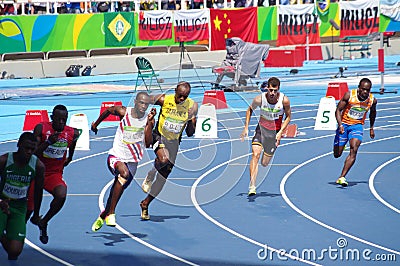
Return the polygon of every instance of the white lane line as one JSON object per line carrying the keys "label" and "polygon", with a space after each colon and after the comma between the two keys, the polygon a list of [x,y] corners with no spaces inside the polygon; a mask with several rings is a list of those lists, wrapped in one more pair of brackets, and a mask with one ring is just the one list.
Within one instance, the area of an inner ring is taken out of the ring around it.
{"label": "white lane line", "polygon": [[[165,255],[176,259],[177,257],[181,261],[185,263],[194,265],[196,265],[191,262],[187,261],[168,252],[160,249],[132,235],[131,239],[132,239],[152,249]],[[105,185],[100,193],[100,195],[98,199],[98,205],[100,210],[104,210],[104,196],[107,191],[108,188],[113,184],[114,180],[112,179],[110,182]],[[232,139],[228,141],[223,141],[216,143],[200,146],[202,147],[197,147],[184,150],[180,150],[179,153],[182,153],[201,148],[206,147],[212,145],[224,143],[227,142],[236,141],[239,139]],[[153,162],[151,160],[147,162],[139,165],[138,168],[142,167]],[[300,142],[303,142],[303,140],[298,140],[300,141],[284,144],[280,146],[284,146]],[[310,139],[308,140],[313,140],[318,139],[324,137],[315,137],[317,138]],[[239,158],[249,156],[249,154],[245,154]],[[266,248],[265,244],[261,244],[261,247]],[[320,264],[315,264],[311,262],[309,264],[314,265],[318,265]],[[88,156],[84,158],[88,158],[93,157],[94,156]],[[229,162],[225,162],[224,164],[217,166],[219,167]],[[267,247],[270,250],[274,250],[273,248]],[[289,257],[295,257],[288,254]],[[327,135],[326,137],[329,136],[333,136],[331,135]],[[104,152],[100,153],[97,154],[103,154]],[[127,232],[126,230],[123,231]],[[301,258],[297,258],[300,259],[301,261]],[[235,160],[230,160],[233,161]]]}
{"label": "white lane line", "polygon": [[15,140],[11,140],[1,141],[0,144],[13,143],[13,142],[17,143],[18,141],[16,138]]}
{"label": "white lane line", "polygon": [[116,228],[120,231],[136,241],[156,251],[172,258],[176,260],[180,261],[189,265],[197,266],[199,264],[196,264],[187,260],[181,258],[177,256],[167,252],[142,240],[140,238],[136,237],[123,228],[121,227],[117,224]]}
{"label": "white lane line", "polygon": [[[128,235],[132,239],[158,252],[189,265],[198,265],[191,262],[170,253],[148,243],[134,236],[127,231],[123,228],[117,225],[117,229],[123,233]],[[98,199],[99,209],[104,211],[104,203],[103,205],[104,196],[107,190],[113,183],[114,179],[112,179],[109,183],[104,186],[100,194]],[[54,260],[58,261],[62,261],[62,260],[46,251],[38,247],[31,242],[26,238],[25,242],[33,248]],[[80,161],[108,153],[108,151],[104,151],[106,152],[102,152],[80,158],[72,161],[71,164]],[[148,162],[138,166],[138,168],[143,166],[152,162],[153,161]],[[67,265],[74,265],[63,261]]]}
{"label": "white lane line", "polygon": [[53,255],[39,247],[33,243],[31,242],[26,238],[25,241],[25,243],[34,249],[41,253],[58,262],[64,265],[71,266],[73,266],[73,264],[71,264]]}
{"label": "white lane line", "polygon": [[376,151],[372,152],[365,151],[361,152],[359,151],[356,153],[361,154],[359,153],[368,154],[398,154],[400,153],[399,151],[389,152],[391,151],[384,152],[380,152]]}
{"label": "white lane line", "polygon": [[396,208],[387,202],[379,195],[375,189],[374,184],[374,180],[378,172],[386,166],[391,163],[399,159],[400,159],[400,156],[398,156],[386,162],[378,167],[371,175],[369,179],[369,186],[370,190],[375,197],[377,199],[384,205],[387,207],[400,214],[400,210]]}
{"label": "white lane line", "polygon": [[[230,228],[222,224],[211,217],[201,208],[197,200],[196,195],[196,190],[198,185],[201,181],[203,179],[210,173],[223,166],[232,162],[251,155],[251,153],[248,153],[225,162],[210,169],[199,177],[192,186],[191,191],[191,199],[195,207],[199,212],[202,215],[208,220],[217,226],[226,231],[242,239],[251,243],[267,249],[273,252],[279,252],[280,255],[285,256],[291,259],[296,260],[312,265],[320,265],[313,262],[305,260],[299,257],[297,257],[287,253],[282,253],[282,250],[276,249],[254,240],[237,232]],[[305,140],[301,140],[293,142],[280,145],[280,147],[283,146],[292,145],[297,143],[319,139],[334,136],[331,134],[329,135],[321,136]]]}
{"label": "white lane line", "polygon": [[[291,170],[285,175],[280,184],[280,191],[283,198],[288,205],[294,210],[304,217],[321,226],[340,234],[353,239],[360,242],[374,247],[383,250],[400,255],[400,251],[395,250],[373,243],[355,236],[345,232],[326,224],[311,216],[307,214],[292,203],[286,193],[285,189],[285,185],[290,176],[296,171],[302,167],[312,162],[328,155],[332,154],[332,151],[324,154],[317,156],[302,163],[296,167]],[[390,137],[363,143],[361,145],[365,145],[375,143],[388,140],[398,138],[400,137],[400,135]]]}
{"label": "white lane line", "polygon": [[[91,158],[108,153],[108,149],[107,151],[102,152],[83,157],[76,159],[73,160],[70,164],[87,159]],[[290,144],[294,144],[305,141],[317,139],[326,137],[335,135],[331,134],[329,135],[324,136],[308,139],[299,140],[297,141],[280,145],[281,146],[285,146]],[[59,259],[46,251],[45,251],[41,249],[35,249],[37,250],[45,255],[49,254],[52,255],[48,257],[52,257]],[[148,164],[150,164],[154,161],[150,160],[147,162],[143,163],[137,167],[139,168]],[[186,149],[188,150],[179,151],[179,153],[182,153],[188,151],[199,149],[200,147],[194,147],[196,148]],[[239,140],[240,139],[231,139],[233,140],[229,140],[218,142],[217,144]],[[109,186],[111,186],[113,181],[112,179],[103,189],[107,190]],[[101,137],[99,138],[105,139],[114,137],[114,135],[110,135],[110,136]],[[202,146],[201,147],[205,147],[213,145],[215,145],[215,143],[211,144],[210,144]],[[104,205],[99,205],[100,210],[104,209]],[[99,198],[100,201],[100,197],[104,198],[104,195],[100,195]],[[29,241],[29,243],[31,243],[26,237],[25,241]],[[388,127],[392,125],[387,125],[383,127]],[[245,155],[249,157],[250,154]],[[265,245],[261,246],[265,248]],[[169,254],[169,253],[165,251],[165,252]]]}
{"label": "white lane line", "polygon": [[[251,153],[238,157],[234,158],[219,165],[209,170],[199,177],[192,186],[191,193],[191,199],[195,207],[199,212],[202,215],[208,220],[217,226],[230,233],[244,240],[259,246],[265,248],[273,252],[278,250],[276,249],[256,241],[235,231],[232,229],[222,224],[213,218],[208,215],[200,206],[196,198],[196,190],[198,185],[201,181],[203,179],[210,173],[222,166],[227,164],[231,164],[230,162],[243,158],[247,156],[251,155]],[[291,145],[302,142],[307,141],[333,136],[335,134],[328,134],[330,135],[321,136],[304,140],[294,141],[296,142],[286,143],[279,146]],[[292,259],[301,261],[308,264],[314,265],[318,265],[318,264],[295,257],[290,254],[283,254],[281,255],[286,256]],[[295,169],[299,168],[303,165],[299,165]],[[331,152],[324,155],[325,156],[332,153]],[[376,141],[381,141],[380,139]],[[280,250],[277,251],[280,252]]]}
{"label": "white lane line", "polygon": [[[272,163],[267,165],[272,166],[296,166],[300,164],[276,164]],[[239,163],[230,163],[229,166],[249,166],[249,164]]]}
{"label": "white lane line", "polygon": [[[116,228],[123,233],[128,236],[135,241],[155,251],[172,258],[176,260],[180,261],[189,265],[197,266],[198,265],[194,263],[179,257],[166,251],[151,244],[133,235],[125,229],[117,224]],[[107,191],[108,187],[109,187],[113,184],[114,180],[113,178],[102,190],[98,199],[98,205],[100,210],[104,210],[105,208],[103,201],[104,203],[104,197]]]}
{"label": "white lane line", "polygon": [[[168,178],[168,180],[194,180],[198,178],[185,178],[181,177],[183,178]],[[144,177],[137,177],[139,178],[135,178],[135,180],[143,180],[146,178]]]}
{"label": "white lane line", "polygon": [[199,213],[209,221],[217,226],[233,235],[253,244],[269,250],[272,252],[276,252],[283,256],[287,257],[293,260],[300,261],[310,265],[320,265],[309,261],[305,260],[299,257],[294,256],[288,253],[283,253],[282,250],[271,247],[259,242],[239,233],[236,231],[224,225],[213,218],[206,213],[200,206],[197,200],[196,195],[196,190],[198,185],[201,181],[203,179],[209,174],[217,169],[222,166],[227,164],[232,161],[234,161],[248,156],[251,154],[246,154],[232,159],[214,167],[203,174],[196,180],[192,186],[191,191],[191,199],[193,204]]}

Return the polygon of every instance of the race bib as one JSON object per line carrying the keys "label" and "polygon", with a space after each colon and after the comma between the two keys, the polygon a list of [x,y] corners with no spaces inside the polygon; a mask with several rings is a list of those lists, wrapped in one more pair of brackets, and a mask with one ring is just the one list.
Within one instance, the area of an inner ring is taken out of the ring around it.
{"label": "race bib", "polygon": [[183,122],[170,119],[166,119],[164,122],[163,127],[163,129],[169,132],[176,134],[180,134],[181,131],[184,124]]}
{"label": "race bib", "polygon": [[7,183],[6,183],[3,190],[3,194],[9,198],[14,199],[18,199],[25,198],[27,195],[28,186],[27,188],[26,186],[22,187],[17,186]]}
{"label": "race bib", "polygon": [[352,119],[358,120],[362,120],[363,117],[366,111],[364,108],[354,107],[352,107],[349,111],[347,116]]}
{"label": "race bib", "polygon": [[66,142],[57,142],[53,144],[48,146],[47,148],[43,153],[43,157],[48,158],[58,159],[62,159],[67,150],[68,143]]}
{"label": "race bib", "polygon": [[277,120],[279,118],[279,114],[271,113],[263,113],[262,116],[265,120]]}
{"label": "race bib", "polygon": [[271,108],[261,107],[261,114],[260,112],[261,117],[265,119],[266,120],[275,120],[279,119],[280,114],[280,110],[278,109]]}
{"label": "race bib", "polygon": [[124,126],[123,137],[123,138],[122,142],[125,144],[132,144],[143,141],[144,137],[144,128],[140,128],[128,126]]}

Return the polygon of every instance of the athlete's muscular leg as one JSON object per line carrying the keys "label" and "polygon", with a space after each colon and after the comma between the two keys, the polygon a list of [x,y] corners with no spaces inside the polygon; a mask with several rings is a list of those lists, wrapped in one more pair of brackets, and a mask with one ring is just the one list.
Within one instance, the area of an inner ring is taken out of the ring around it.
{"label": "athlete's muscular leg", "polygon": [[43,224],[44,223],[48,223],[51,218],[53,217],[60,211],[64,204],[66,199],[67,191],[67,187],[62,185],[60,185],[55,187],[51,193],[53,195],[53,199],[50,204],[50,208],[46,214],[42,219]]}
{"label": "athlete's muscular leg", "polygon": [[157,169],[153,166],[147,174],[145,178],[147,181],[147,182],[151,181],[149,182],[153,182],[155,178],[157,171]]}
{"label": "athlete's muscular leg", "polygon": [[273,156],[274,155],[268,155],[264,153],[262,157],[261,164],[264,167],[268,166],[269,163]]}
{"label": "athlete's muscular leg", "polygon": [[4,239],[0,242],[2,242],[3,247],[6,251],[8,254],[8,260],[17,260],[22,251],[24,243],[22,241],[14,240],[9,240],[4,237],[1,237]]}
{"label": "athlete's muscular leg", "polygon": [[[169,161],[170,163],[170,155],[169,151],[165,148],[159,148],[156,153],[155,165],[166,165]],[[162,167],[158,166],[161,168],[159,169],[157,169],[159,172]],[[155,167],[157,168],[159,167]]]}
{"label": "athlete's muscular leg", "polygon": [[359,146],[360,146],[361,142],[360,140],[356,138],[353,138],[349,140],[350,146],[350,152],[348,156],[347,156],[345,160],[343,170],[342,168],[341,176],[345,177],[353,165],[356,159],[357,154]]}
{"label": "athlete's muscular leg", "polygon": [[258,172],[258,164],[261,154],[262,150],[263,152],[263,147],[260,145],[252,145],[252,158],[251,158],[249,170],[250,170],[250,186],[255,186],[256,184],[256,180]]}
{"label": "athlete's muscular leg", "polygon": [[124,190],[124,184],[128,181],[130,173],[125,163],[119,161],[119,162],[116,163],[115,169],[117,172],[117,176],[115,176],[113,185],[111,189],[110,190],[110,194],[108,198],[105,210],[101,213],[100,217],[104,219],[105,219],[107,215],[116,213],[115,212],[115,210],[116,206],[122,195]]}
{"label": "athlete's muscular leg", "polygon": [[143,205],[146,206],[160,193],[164,185],[169,174],[172,170],[173,165],[170,161],[170,154],[169,152],[166,148],[162,147],[164,148],[159,148],[156,152],[156,156],[157,156],[155,160],[154,165],[157,170],[156,176],[157,175],[156,179],[151,188],[150,192],[147,196],[142,202]]}
{"label": "athlete's muscular leg", "polygon": [[339,158],[342,154],[344,150],[345,146],[346,145],[342,146],[334,145],[333,149],[334,157],[335,158]]}

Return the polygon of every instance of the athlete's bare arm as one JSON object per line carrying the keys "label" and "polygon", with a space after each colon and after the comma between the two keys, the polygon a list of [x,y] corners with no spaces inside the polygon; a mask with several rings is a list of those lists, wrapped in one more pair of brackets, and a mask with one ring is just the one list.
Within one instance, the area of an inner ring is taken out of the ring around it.
{"label": "athlete's bare arm", "polygon": [[371,105],[369,117],[370,121],[370,138],[373,139],[374,139],[375,135],[374,130],[374,125],[377,111],[376,110],[377,100],[378,99],[374,98],[374,101],[372,105]]}
{"label": "athlete's bare arm", "polygon": [[190,137],[194,135],[196,127],[197,120],[198,106],[198,105],[195,101],[191,109],[190,107],[189,114],[189,119],[187,123],[185,131],[188,137]]}
{"label": "athlete's bare arm", "polygon": [[91,126],[91,130],[96,134],[97,134],[98,130],[97,128],[100,123],[110,115],[115,115],[120,117],[120,120],[122,120],[126,113],[126,107],[124,106],[112,106],[103,111],[99,116],[95,122],[92,122]]}
{"label": "athlete's bare arm", "polygon": [[341,134],[343,134],[344,133],[344,129],[342,125],[342,123],[341,116],[342,112],[345,108],[349,102],[350,96],[350,92],[346,92],[342,98],[339,102],[337,106],[335,114],[336,118],[339,128]]}
{"label": "athlete's bare arm", "polygon": [[248,108],[246,112],[245,125],[243,130],[240,136],[242,142],[243,140],[244,142],[244,138],[248,136],[248,129],[252,113],[256,108],[261,106],[262,95],[257,95],[253,100],[251,105]]}

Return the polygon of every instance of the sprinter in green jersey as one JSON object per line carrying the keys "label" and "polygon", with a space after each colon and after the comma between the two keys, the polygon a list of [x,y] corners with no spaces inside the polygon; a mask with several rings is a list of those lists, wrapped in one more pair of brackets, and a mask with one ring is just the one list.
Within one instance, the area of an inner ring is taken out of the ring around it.
{"label": "sprinter in green jersey", "polygon": [[1,234],[0,239],[3,247],[7,253],[9,260],[16,260],[21,253],[23,248],[26,235],[26,224],[25,220],[27,207],[27,200],[28,190],[33,180],[35,180],[34,195],[34,216],[38,218],[43,194],[44,164],[33,154],[36,148],[36,139],[32,132],[23,132],[20,137],[17,145],[18,149],[17,152],[10,152],[0,156],[0,230]]}

